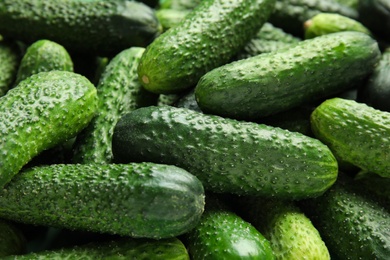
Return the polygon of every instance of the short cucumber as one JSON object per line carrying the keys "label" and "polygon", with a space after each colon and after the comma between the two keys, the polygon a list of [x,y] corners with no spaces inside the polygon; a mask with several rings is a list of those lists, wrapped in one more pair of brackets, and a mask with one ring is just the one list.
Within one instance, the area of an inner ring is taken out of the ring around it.
{"label": "short cucumber", "polygon": [[16,255],[5,257],[1,259],[6,260],[42,260],[65,259],[81,259],[85,260],[108,259],[114,259],[118,260],[123,259],[130,259],[177,260],[190,260],[186,249],[181,241],[176,238],[162,239],[158,240],[144,239],[120,238],[122,239],[111,240],[102,242],[91,242],[84,245],[67,248],[55,249]]}
{"label": "short cucumber", "polygon": [[42,39],[44,40],[39,40],[31,44],[27,49],[23,56],[19,66],[14,85],[16,85],[21,81],[34,74],[45,71],[58,70],[68,71],[73,72],[73,62],[69,54],[65,48],[61,45],[55,42],[48,40]]}
{"label": "short cucumber", "polygon": [[220,193],[253,194],[275,197],[295,199],[318,196],[331,186],[337,178],[338,168],[337,162],[328,148],[318,140],[294,132],[255,123],[239,121],[201,113],[188,109],[169,106],[150,106],[135,110],[123,116],[118,122],[114,130],[113,141],[113,147],[114,161],[120,162],[139,161],[151,161],[175,165],[189,171],[201,180],[206,189]]}
{"label": "short cucumber", "polygon": [[138,69],[139,78],[145,88],[152,92],[160,94],[167,94],[183,92],[196,84],[200,77],[208,71],[229,61],[255,34],[266,21],[273,9],[276,0],[235,0],[231,1],[217,0],[204,0],[191,13],[185,16],[181,23],[156,38],[147,48],[141,59]]}
{"label": "short cucumber", "polygon": [[27,247],[27,241],[24,235],[20,229],[13,223],[4,219],[0,219],[0,257],[2,258],[10,255],[25,254]]}
{"label": "short cucumber", "polygon": [[379,60],[381,54],[376,41],[365,33],[348,31],[329,34],[300,42],[292,47],[275,52],[267,53],[230,63],[214,69],[203,76],[198,83],[195,89],[195,94],[199,107],[205,112],[238,119],[253,120],[293,108],[304,103],[328,97],[344,91],[352,87],[371,73]]}
{"label": "short cucumber", "polygon": [[325,101],[314,110],[311,116],[311,124],[314,135],[331,149],[334,155],[342,160],[352,164],[366,171],[375,173],[384,177],[390,177],[390,113],[374,109],[363,103],[359,103],[353,100],[349,100],[340,98],[333,98]]}
{"label": "short cucumber", "polygon": [[34,167],[21,171],[0,193],[0,217],[24,223],[90,231],[136,237],[154,238],[158,239],[177,236],[190,230],[197,224],[204,209],[204,197],[203,186],[197,178],[186,171],[174,166],[149,163],[130,164],[62,164]]}
{"label": "short cucumber", "polygon": [[132,47],[122,51],[111,60],[105,69],[101,77],[97,86],[98,106],[96,115],[85,129],[77,136],[74,148],[74,154],[72,159],[74,163],[110,163],[112,159],[111,143],[113,130],[121,115],[142,106],[153,105],[157,103],[157,95],[148,92],[143,88],[138,80],[137,69],[141,55],[144,51],[144,47]]}
{"label": "short cucumber", "polygon": [[87,1],[83,0],[17,0],[1,0],[0,5],[0,34],[30,43],[43,39],[48,39],[63,45],[66,49],[79,52],[103,55],[115,55],[124,49],[134,46],[139,46],[143,47],[150,43],[162,30],[152,8],[140,2],[124,0]]}
{"label": "short cucumber", "polygon": [[10,181],[15,174],[34,157],[44,150],[51,148],[68,140],[75,136],[84,128],[85,128],[95,114],[97,103],[96,89],[93,84],[84,77],[76,73],[63,71],[50,71],[37,73],[26,79],[10,90],[0,100],[0,187],[3,187],[6,183]]}
{"label": "short cucumber", "polygon": [[3,40],[0,39],[0,78],[0,97],[5,95],[12,86],[16,78],[17,72],[21,57],[22,56],[17,44],[13,41]]}

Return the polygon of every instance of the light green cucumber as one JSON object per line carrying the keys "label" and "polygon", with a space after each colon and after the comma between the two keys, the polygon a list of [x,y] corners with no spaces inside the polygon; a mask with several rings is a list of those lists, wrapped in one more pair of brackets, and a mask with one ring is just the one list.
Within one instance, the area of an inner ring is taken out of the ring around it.
{"label": "light green cucumber", "polygon": [[28,224],[41,225],[64,228],[127,236],[159,239],[177,236],[190,230],[196,225],[204,209],[204,195],[202,183],[194,176],[186,171],[174,166],[149,163],[131,163],[127,164],[62,164],[34,167],[24,170],[13,179],[0,193],[0,217]]}
{"label": "light green cucumber", "polygon": [[0,93],[0,97],[5,95],[12,86],[16,78],[16,76],[21,57],[21,52],[16,43],[12,41],[8,40],[0,39]]}
{"label": "light green cucumber", "polygon": [[21,81],[32,75],[37,73],[46,71],[57,70],[68,71],[73,72],[73,62],[67,50],[61,45],[55,42],[48,40],[43,39],[35,42],[28,47],[20,62],[14,85],[16,85]]}
{"label": "light green cucumber", "polygon": [[0,187],[4,187],[4,185],[12,179],[15,174],[34,157],[44,150],[51,148],[68,140],[77,135],[91,120],[95,113],[97,105],[97,99],[96,90],[93,84],[83,76],[72,72],[60,71],[52,71],[48,72],[42,72],[33,75],[25,80],[20,82],[17,86],[8,91],[0,100]]}
{"label": "light green cucumber", "polygon": [[329,34],[300,42],[292,47],[278,51],[267,53],[230,63],[210,71],[201,78],[195,89],[195,95],[199,106],[203,112],[215,114],[226,117],[247,120],[254,120],[293,108],[305,103],[323,99],[342,92],[352,87],[371,73],[381,57],[381,53],[375,40],[365,33],[348,31]]}
{"label": "light green cucumber", "polygon": [[177,25],[159,36],[147,47],[141,59],[138,69],[139,78],[146,90],[159,94],[170,94],[182,92],[194,86],[201,76],[210,70],[226,63],[251,39],[266,21],[273,9],[276,0],[235,0],[231,1],[217,0],[204,0]]}
{"label": "light green cucumber", "polygon": [[138,79],[137,68],[141,56],[144,51],[144,47],[132,47],[121,52],[114,57],[105,68],[97,85],[98,106],[96,115],[85,129],[77,136],[74,148],[74,154],[72,159],[74,163],[110,163],[112,160],[112,155],[111,146],[113,130],[117,122],[122,114],[129,112],[139,107],[156,104],[158,96],[149,92],[144,89]]}
{"label": "light green cucumber", "polygon": [[156,16],[158,19],[161,25],[162,25],[163,31],[165,31],[179,24],[190,11],[191,10],[188,10],[166,9],[162,9],[156,10]]}
{"label": "light green cucumber", "polygon": [[123,116],[118,122],[114,130],[112,147],[115,161],[125,163],[133,161],[150,161],[175,165],[187,170],[199,178],[207,190],[219,193],[254,194],[274,197],[296,199],[319,196],[335,182],[338,172],[338,165],[333,155],[327,147],[318,140],[298,133],[255,123],[240,121],[201,113],[188,109],[169,106],[150,106],[135,110]]}

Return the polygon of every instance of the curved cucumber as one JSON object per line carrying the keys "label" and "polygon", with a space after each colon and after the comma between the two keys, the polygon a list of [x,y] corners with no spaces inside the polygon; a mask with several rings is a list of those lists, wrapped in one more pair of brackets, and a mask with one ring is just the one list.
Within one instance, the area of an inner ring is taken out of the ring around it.
{"label": "curved cucumber", "polygon": [[111,146],[113,130],[121,115],[142,106],[156,104],[158,95],[145,91],[138,80],[137,69],[140,58],[144,51],[144,47],[132,47],[124,50],[118,54],[109,62],[102,75],[97,86],[98,104],[97,113],[88,126],[77,136],[74,148],[73,162],[78,163],[110,163],[112,160],[112,155]]}
{"label": "curved cucumber", "polygon": [[141,59],[138,71],[139,78],[145,88],[153,93],[166,94],[183,92],[196,84],[200,77],[208,71],[229,61],[256,33],[268,18],[273,9],[276,0],[235,0],[231,1],[219,0],[207,0],[202,2],[177,25],[156,38],[147,48]]}
{"label": "curved cucumber", "polygon": [[5,95],[12,86],[16,78],[18,67],[20,62],[21,54],[19,49],[16,43],[11,41],[8,41],[0,39],[0,78],[0,97]]}
{"label": "curved cucumber", "polygon": [[162,30],[152,8],[140,2],[124,0],[99,0],[95,1],[75,0],[21,0],[17,1],[9,0],[1,0],[0,5],[0,34],[30,43],[42,39],[48,39],[63,45],[66,49],[79,52],[103,55],[114,55],[123,50],[132,46],[139,46],[143,47],[150,43]]}
{"label": "curved cucumber", "polygon": [[97,104],[97,99],[96,90],[93,84],[84,77],[76,73],[63,71],[51,71],[49,72],[42,72],[33,75],[20,83],[0,99],[0,187],[3,187],[25,165],[34,157],[43,151],[62,143],[75,136],[90,122],[95,113]]}
{"label": "curved cucumber", "polygon": [[390,177],[390,113],[374,109],[363,103],[359,103],[355,101],[339,98],[333,98],[325,101],[314,110],[311,116],[311,124],[314,135],[331,149],[335,156],[343,161],[347,162],[359,167],[365,171],[372,172],[384,177]]}
{"label": "curved cucumber", "polygon": [[202,183],[195,177],[186,171],[175,166],[146,163],[120,165],[116,164],[61,164],[31,168],[23,171],[14,178],[0,194],[0,217],[30,224],[51,226],[136,237],[154,238],[158,239],[177,236],[190,230],[196,225],[204,209],[204,195]]}
{"label": "curved cucumber", "polygon": [[228,119],[217,116],[203,114],[189,109],[164,106],[151,106],[138,109],[122,117],[114,129],[113,142],[114,161],[124,162],[135,161],[151,161],[175,165],[185,169],[197,176],[208,190],[221,193],[252,194],[294,199],[318,196],[331,186],[337,177],[338,169],[337,162],[328,148],[316,139],[282,129],[259,124]]}
{"label": "curved cucumber", "polygon": [[264,54],[230,63],[210,71],[201,78],[196,87],[195,94],[199,107],[205,112],[238,119],[253,120],[293,108],[307,102],[331,96],[344,91],[363,79],[371,73],[379,60],[381,55],[377,42],[369,36],[360,32],[338,32],[303,41],[290,48],[279,51]]}
{"label": "curved cucumber", "polygon": [[38,40],[32,44],[28,47],[20,62],[16,78],[14,85],[16,85],[21,81],[32,75],[37,73],[46,71],[57,70],[68,71],[73,72],[73,62],[69,54],[65,48],[61,45],[55,42],[48,40]]}

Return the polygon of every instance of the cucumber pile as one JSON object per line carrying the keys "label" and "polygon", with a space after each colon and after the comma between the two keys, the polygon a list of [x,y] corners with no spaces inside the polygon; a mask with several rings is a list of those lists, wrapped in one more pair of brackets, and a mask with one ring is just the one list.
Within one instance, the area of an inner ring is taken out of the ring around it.
{"label": "cucumber pile", "polygon": [[390,131],[390,3],[384,0],[109,0],[1,0],[0,5],[0,259],[159,259],[163,260],[246,259],[287,260],[373,259],[386,260],[390,258]]}

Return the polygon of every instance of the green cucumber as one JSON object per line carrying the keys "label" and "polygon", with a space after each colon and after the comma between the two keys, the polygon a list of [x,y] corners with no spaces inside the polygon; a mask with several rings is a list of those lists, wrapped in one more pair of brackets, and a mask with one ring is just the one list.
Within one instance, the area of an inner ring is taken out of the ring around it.
{"label": "green cucumber", "polygon": [[199,107],[196,101],[195,96],[194,89],[192,89],[186,93],[179,98],[174,104],[175,107],[191,109],[199,112],[202,112]]}
{"label": "green cucumber", "polygon": [[16,1],[10,0],[1,0],[0,5],[0,34],[30,43],[43,39],[51,40],[62,45],[69,51],[105,55],[115,55],[124,49],[134,46],[144,47],[153,41],[155,37],[161,33],[161,27],[152,8],[140,2],[124,0],[98,0],[94,1],[76,0],[20,0]]}
{"label": "green cucumber", "polygon": [[187,170],[199,178],[207,190],[218,193],[253,194],[295,199],[319,196],[334,183],[337,177],[338,169],[337,162],[328,148],[318,140],[294,132],[255,123],[239,121],[201,113],[189,109],[166,106],[150,106],[135,110],[123,116],[118,122],[114,130],[112,147],[115,161],[119,162],[140,161],[150,161],[171,164]]}
{"label": "green cucumber", "polygon": [[1,258],[4,260],[41,260],[64,259],[81,259],[85,260],[108,259],[114,259],[119,260],[132,259],[179,260],[189,260],[188,254],[182,242],[176,238],[163,239],[159,240],[143,239],[122,238],[120,239],[112,240],[101,242],[91,242],[84,245],[67,248],[55,249],[29,253],[22,255],[17,255]]}
{"label": "green cucumber", "polygon": [[163,105],[173,106],[178,99],[180,99],[181,95],[179,94],[161,94],[158,96],[157,105],[160,106],[165,106]]}
{"label": "green cucumber", "polygon": [[144,47],[132,47],[122,51],[111,60],[105,69],[97,85],[98,106],[96,115],[85,129],[77,136],[72,161],[75,163],[110,163],[112,160],[112,155],[111,146],[113,129],[122,114],[129,112],[139,107],[156,104],[157,100],[157,95],[145,91],[138,80],[137,69],[140,58],[144,51]]}
{"label": "green cucumber", "polygon": [[242,215],[245,220],[251,223],[269,240],[276,260],[290,260],[313,259],[318,259],[323,260],[330,259],[330,253],[319,232],[308,217],[304,213],[301,209],[292,202],[287,200],[267,199],[259,197],[240,197],[236,202],[238,206],[238,214]]}
{"label": "green cucumber", "polygon": [[273,9],[276,0],[235,0],[231,1],[215,0],[207,0],[202,2],[176,26],[156,38],[147,48],[141,59],[138,71],[140,80],[146,89],[152,92],[160,94],[169,94],[183,92],[196,84],[200,77],[208,71],[229,61],[256,33],[266,21]]}
{"label": "green cucumber", "polygon": [[327,13],[337,13],[353,19],[358,19],[359,15],[358,11],[355,9],[342,4],[337,1],[339,0],[277,0],[275,6],[275,10],[269,18],[269,22],[278,27],[282,29],[286,32],[302,38],[304,37],[304,29],[303,25],[305,21],[306,21],[317,14],[326,12]]}
{"label": "green cucumber", "polygon": [[93,84],[84,77],[76,73],[63,71],[50,71],[37,73],[26,79],[10,90],[0,100],[0,187],[2,187],[14,177],[21,169],[25,165],[34,157],[44,150],[48,149],[60,144],[77,135],[91,120],[95,113],[97,105],[97,99],[96,90]]}
{"label": "green cucumber", "polygon": [[2,258],[11,255],[24,254],[26,251],[27,240],[22,232],[15,224],[11,222],[6,220],[0,219],[0,257]]}
{"label": "green cucumber", "polygon": [[327,34],[332,33],[343,31],[357,31],[371,35],[371,33],[363,24],[356,20],[339,14],[333,13],[319,13],[308,20],[304,22],[303,27],[304,25],[304,35],[305,39],[308,39],[316,37]]}
{"label": "green cucumber", "polygon": [[187,10],[167,9],[160,9],[156,11],[156,16],[158,19],[161,25],[162,25],[163,31],[165,31],[179,24],[190,11],[191,10]]}
{"label": "green cucumber", "polygon": [[346,6],[347,6],[356,10],[358,10],[359,2],[361,0],[334,0],[334,1]]}
{"label": "green cucumber", "polygon": [[362,23],[364,25],[373,32],[375,36],[380,38],[388,42],[390,41],[390,14],[389,16],[390,8],[390,2],[387,0],[359,0],[358,10],[359,14],[359,19]]}
{"label": "green cucumber", "polygon": [[2,39],[0,39],[0,72],[1,70],[0,77],[0,97],[5,95],[12,86],[16,78],[17,72],[21,57],[22,56],[20,50],[15,42]]}
{"label": "green cucumber", "polygon": [[165,9],[184,10],[191,10],[198,6],[203,0],[160,0],[160,4],[159,8],[161,9]]}
{"label": "green cucumber", "polygon": [[61,45],[55,42],[48,40],[42,39],[44,40],[39,40],[30,45],[23,56],[19,66],[14,85],[16,85],[21,81],[34,74],[45,71],[57,70],[68,71],[73,72],[73,62],[69,54],[65,48]]}
{"label": "green cucumber", "polygon": [[127,164],[62,164],[34,167],[22,171],[9,182],[5,189],[0,191],[0,217],[28,224],[41,225],[127,236],[159,239],[177,236],[190,230],[197,224],[204,209],[204,197],[203,186],[197,178],[186,171],[175,166],[149,163],[131,163]]}
{"label": "green cucumber", "polygon": [[330,252],[336,256],[336,259],[369,259],[388,260],[390,253],[390,213],[383,208],[375,201],[363,195],[355,189],[352,179],[341,173],[340,177],[335,184],[323,195],[314,199],[306,200],[302,201],[301,208],[309,217],[320,233]]}
{"label": "green cucumber", "polygon": [[311,124],[314,135],[331,149],[335,157],[369,172],[375,173],[383,177],[390,177],[390,113],[375,109],[363,103],[359,103],[353,100],[349,100],[340,98],[333,98],[325,101],[314,110],[311,116]]}
{"label": "green cucumber", "polygon": [[269,242],[253,225],[246,221],[229,209],[219,201],[206,195],[206,209],[198,225],[192,230],[185,235],[187,240],[186,244],[192,260],[211,259],[227,259],[231,260],[246,259],[252,259],[273,260],[274,256]]}
{"label": "green cucumber", "polygon": [[307,102],[322,99],[342,92],[352,87],[371,73],[379,60],[381,54],[376,41],[366,34],[359,32],[352,32],[348,31],[329,34],[303,41],[289,48],[274,52],[263,54],[246,59],[233,62],[212,70],[202,77],[195,88],[195,95],[199,106],[203,112],[215,114],[226,117],[248,120],[253,120],[287,110]]}

